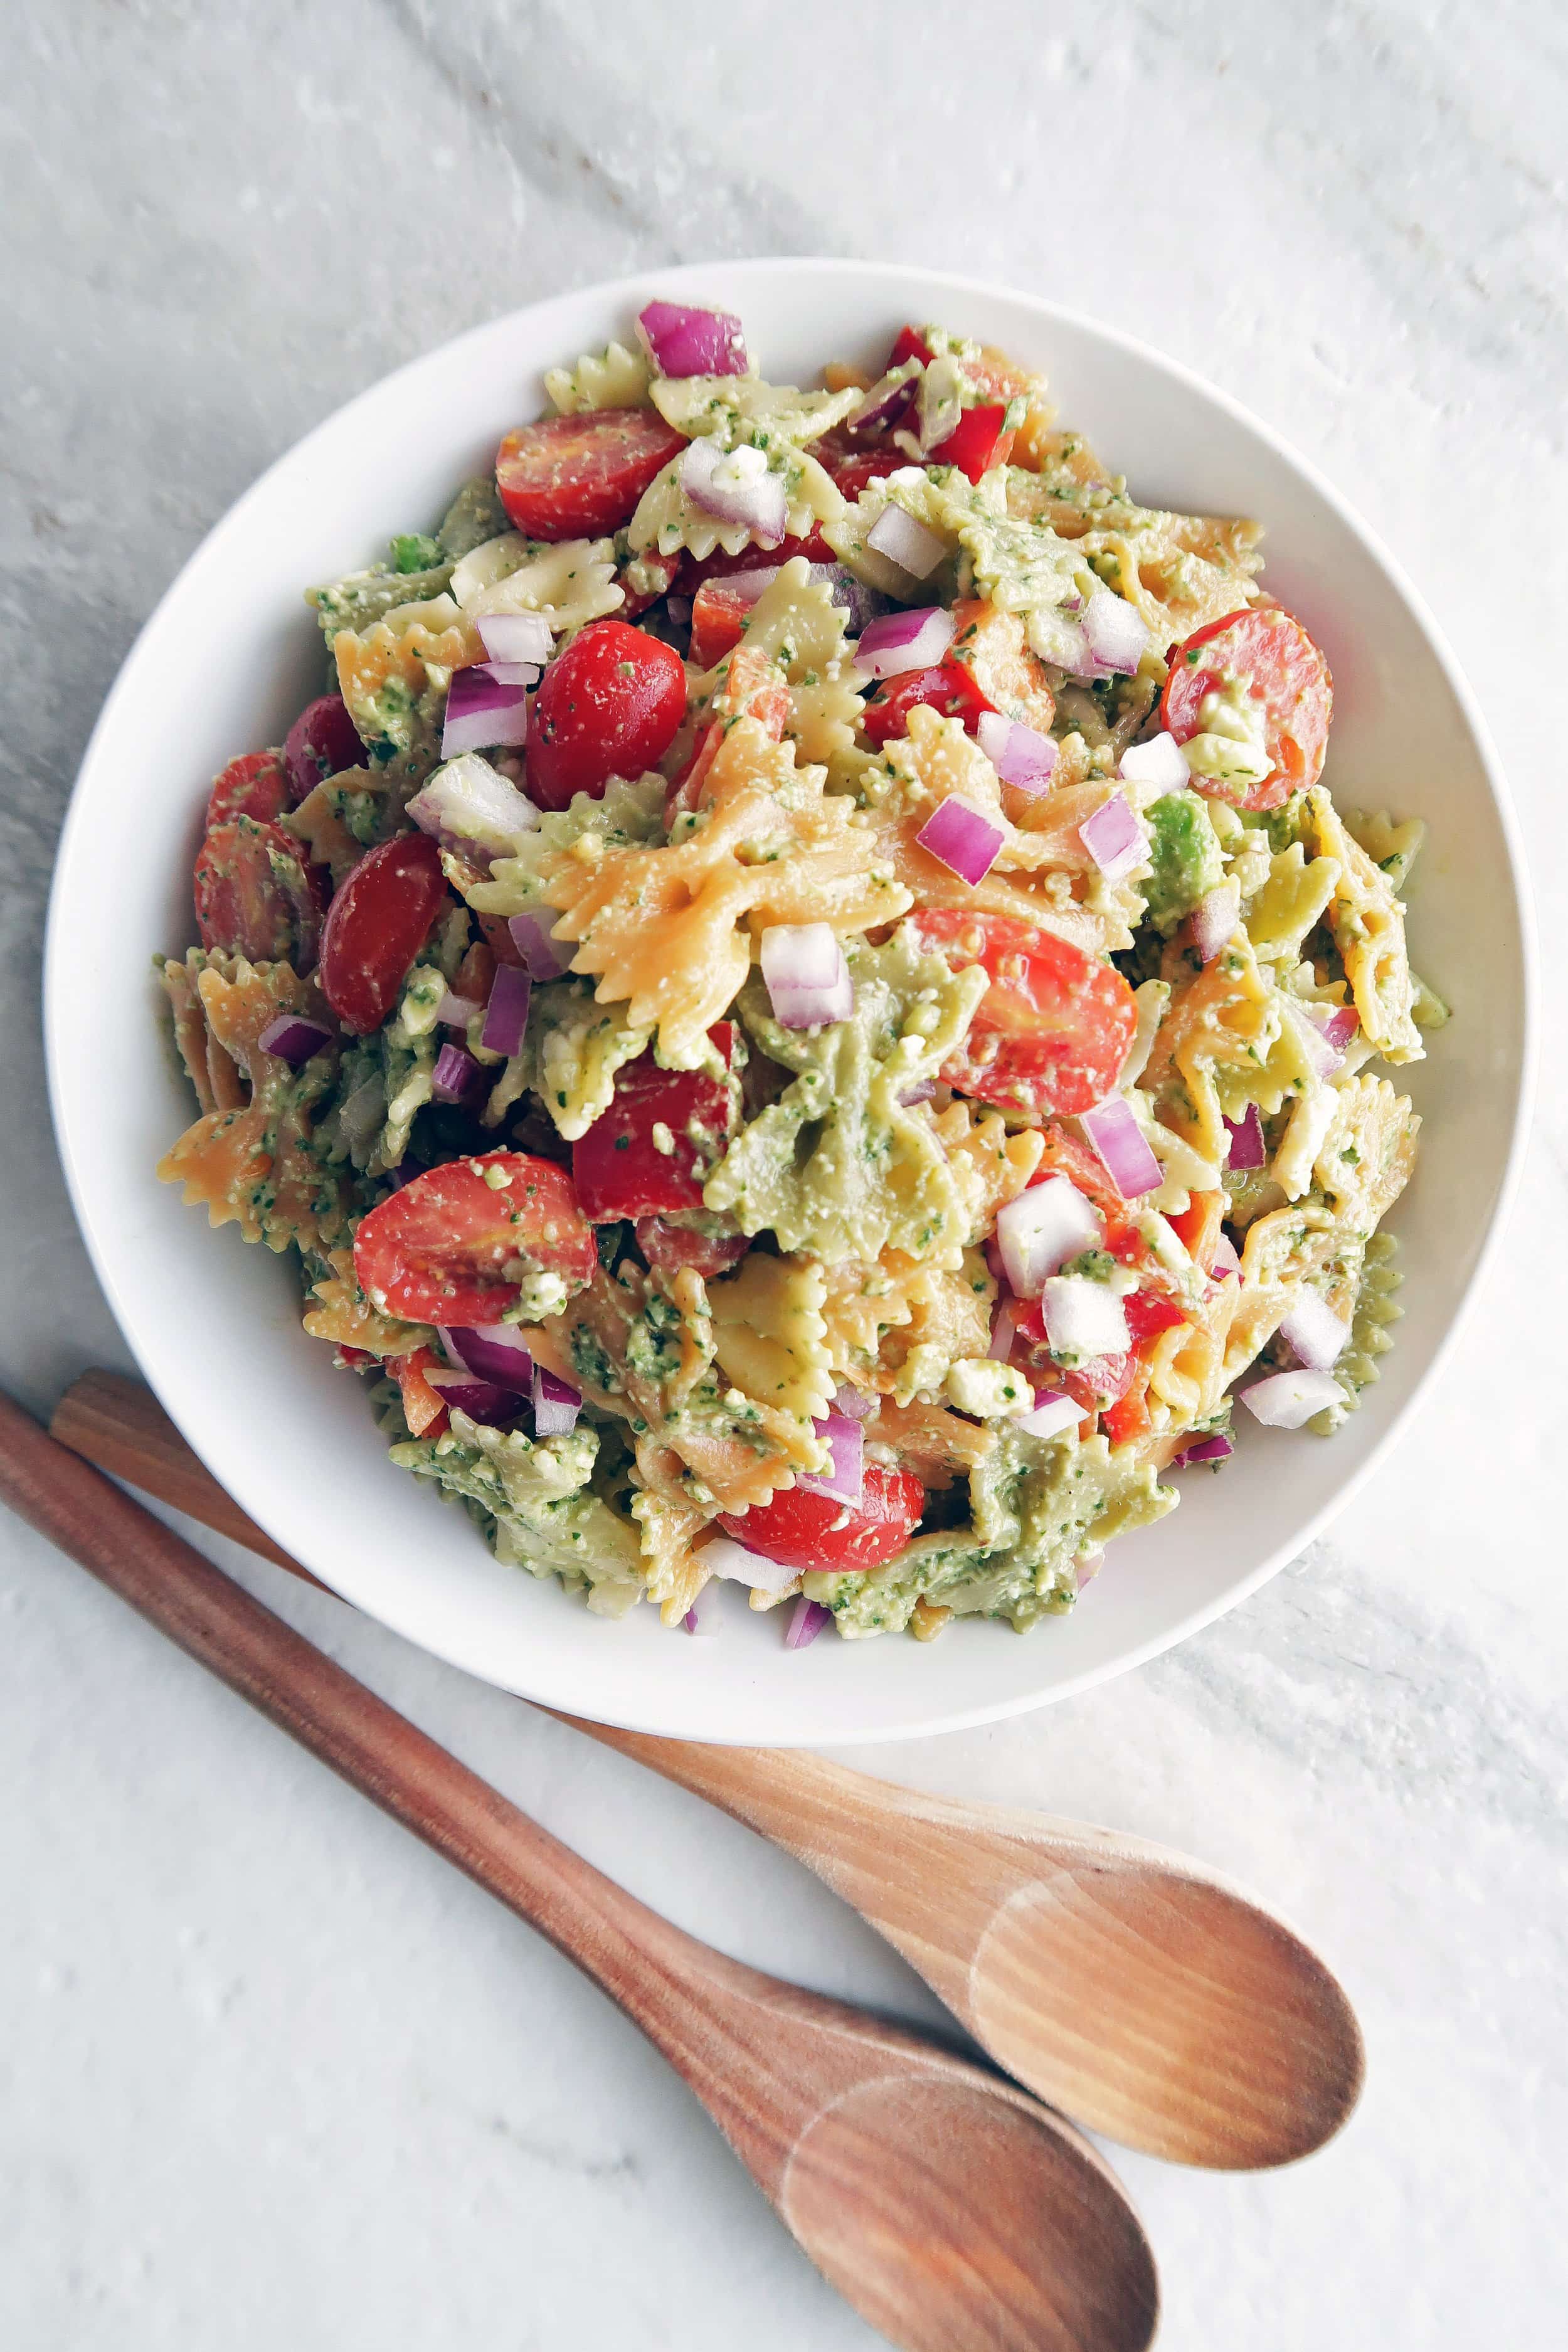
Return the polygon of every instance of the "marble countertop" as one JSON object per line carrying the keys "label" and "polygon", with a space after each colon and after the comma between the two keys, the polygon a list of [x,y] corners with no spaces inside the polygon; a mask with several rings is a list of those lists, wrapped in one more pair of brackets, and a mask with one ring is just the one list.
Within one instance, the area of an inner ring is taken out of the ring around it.
{"label": "marble countertop", "polygon": [[[35,1005],[45,890],[61,809],[95,711],[141,621],[201,534],[265,464],[345,397],[435,341],[520,301],[644,265],[731,252],[868,253],[1014,281],[1134,331],[1236,393],[1321,464],[1405,562],[1462,655],[1515,782],[1548,941],[1568,924],[1554,681],[1568,590],[1563,21],[1546,0],[1340,0],[1324,9],[1003,0],[979,21],[917,6],[695,9],[380,0],[204,11],[140,0],[5,5],[4,463],[0,467],[0,952],[12,1017],[0,1042],[4,1381],[42,1411],[85,1364],[128,1362],[77,1238],[49,1140]],[[0,2338],[21,2352],[336,2352],[343,2345],[848,2352],[874,2340],[811,2271],[662,2063],[571,1969],[10,1520],[0,1527]],[[1365,2104],[1338,2144],[1279,2177],[1226,2180],[1120,2158],[1163,2263],[1169,2352],[1407,2352],[1556,2339],[1564,2299],[1564,1596],[1560,1486],[1564,1260],[1528,1247],[1566,1204],[1568,1126],[1548,1093],[1505,1255],[1415,1429],[1325,1539],[1245,1607],[1143,1672],[1031,1718],[869,1759],[887,1776],[1097,1819],[1203,1854],[1281,1907],[1323,1946],[1358,2001],[1371,2048]],[[933,2014],[921,1987],[811,1879],[692,1801],[237,1554],[245,1580],[591,1857],[694,1930],[784,1974],[916,2018]],[[1548,1008],[1547,1071],[1567,1045],[1560,995]]]}

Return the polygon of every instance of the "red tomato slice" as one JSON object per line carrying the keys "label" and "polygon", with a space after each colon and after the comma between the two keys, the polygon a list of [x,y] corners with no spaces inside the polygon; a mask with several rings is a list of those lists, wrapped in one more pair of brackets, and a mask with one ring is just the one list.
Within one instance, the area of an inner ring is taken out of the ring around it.
{"label": "red tomato slice", "polygon": [[676,1224],[658,1215],[638,1218],[635,1229],[638,1245],[653,1272],[672,1274],[688,1267],[708,1281],[734,1266],[752,1245],[746,1235],[710,1235]]}
{"label": "red tomato slice", "polygon": [[752,591],[721,579],[706,582],[699,588],[692,605],[690,655],[693,665],[700,669],[710,669],[741,641],[755,598]]}
{"label": "red tomato slice", "polygon": [[988,707],[978,694],[971,673],[955,664],[946,663],[936,667],[905,673],[881,683],[864,707],[860,725],[870,740],[879,746],[907,734],[910,711],[921,705],[934,708],[944,716],[957,719],[973,734]]}
{"label": "red tomato slice", "polygon": [[658,764],[679,731],[686,713],[686,670],[672,646],[616,619],[605,619],[587,626],[545,670],[535,698],[526,757],[528,794],[541,808],[563,811],[576,793],[600,797],[612,776],[635,778]]}
{"label": "red tomato slice", "polygon": [[1152,1427],[1147,1395],[1150,1374],[1147,1365],[1135,1365],[1135,1377],[1123,1396],[1110,1404],[1102,1412],[1102,1428],[1110,1446],[1117,1447],[1134,1442],[1149,1434]]}
{"label": "red tomato slice", "polygon": [[790,690],[767,656],[741,646],[732,652],[710,708],[710,720],[698,739],[686,769],[674,779],[666,799],[667,828],[679,814],[693,813],[702,805],[707,777],[732,720],[742,715],[754,719],[773,741],[781,741],[793,708]]}
{"label": "red tomato slice", "polygon": [[1247,681],[1251,696],[1264,704],[1267,748],[1274,765],[1268,778],[1247,787],[1226,784],[1194,772],[1191,782],[1199,791],[1251,810],[1269,810],[1318,780],[1325,757],[1333,699],[1331,680],[1325,658],[1300,622],[1277,607],[1243,610],[1206,625],[1173,651],[1162,706],[1163,725],[1182,743],[1202,731],[1201,707],[1205,695],[1223,689],[1226,672]]}
{"label": "red tomato slice", "polygon": [[955,635],[946,656],[946,666],[965,670],[980,706],[1048,734],[1055,717],[1055,704],[1043,665],[1026,645],[1024,624],[1018,614],[999,610],[984,599],[963,600],[954,605]]}
{"label": "red tomato slice", "polygon": [[283,753],[294,804],[301,802],[319,782],[363,764],[363,746],[341,695],[332,694],[313,699],[298,717],[286,738]]}
{"label": "red tomato slice", "polygon": [[458,1327],[499,1322],[519,1297],[521,1282],[528,1274],[554,1273],[574,1292],[587,1285],[598,1264],[592,1231],[582,1213],[569,1174],[552,1161],[515,1152],[497,1151],[441,1165],[416,1178],[371,1211],[360,1223],[354,1240],[354,1267],[359,1285],[379,1311],[413,1321]]}
{"label": "red tomato slice", "polygon": [[263,824],[274,824],[293,803],[281,756],[275,750],[247,754],[232,761],[214,782],[206,811],[205,823],[208,829],[241,814]]}
{"label": "red tomato slice", "polygon": [[1129,1330],[1135,1343],[1151,1339],[1187,1320],[1181,1307],[1173,1298],[1149,1288],[1140,1288],[1123,1295],[1122,1306]]}
{"label": "red tomato slice", "polygon": [[902,1549],[924,1509],[924,1491],[915,1475],[869,1461],[865,1465],[862,1499],[858,1507],[798,1486],[779,1493],[742,1515],[720,1515],[719,1524],[735,1539],[790,1569],[860,1573],[882,1565]]}
{"label": "red tomato slice", "polygon": [[531,538],[552,541],[612,533],[630,520],[642,496],[659,473],[688,444],[651,409],[627,408],[548,418],[512,431],[502,440],[496,462],[497,488],[514,527]]}
{"label": "red tomato slice", "polygon": [[964,409],[953,433],[930,451],[926,463],[931,466],[953,466],[975,484],[990,467],[1005,463],[1011,452],[1015,433],[1004,429],[1007,404],[999,402],[977,404]]}
{"label": "red tomato slice", "polygon": [[1112,967],[1058,936],[1020,919],[953,910],[921,910],[912,918],[923,945],[941,951],[955,970],[980,961],[992,981],[971,1024],[964,1053],[943,1067],[942,1078],[959,1092],[1005,1109],[1070,1116],[1091,1108],[1110,1091],[1131,1043],[1138,1016],[1130,984]]}
{"label": "red tomato slice", "polygon": [[[731,1125],[730,1088],[701,1071],[660,1070],[650,1052],[618,1071],[611,1107],[573,1145],[573,1177],[584,1214],[594,1222],[637,1219],[702,1207],[702,1186]],[[720,1023],[709,1034],[728,1066],[733,1058],[734,1025]],[[657,1124],[667,1129],[674,1149],[660,1151],[653,1133]]]}
{"label": "red tomato slice", "polygon": [[927,364],[934,355],[920,330],[911,324],[906,324],[900,331],[891,348],[884,373],[889,373],[910,359],[917,359]]}
{"label": "red tomato slice", "polygon": [[821,463],[847,500],[855,501],[868,484],[913,462],[909,454],[886,436],[849,435],[845,427],[837,427],[808,446],[807,453]]}
{"label": "red tomato slice", "polygon": [[403,983],[447,897],[437,844],[421,833],[401,835],[373,849],[351,871],[331,901],[321,942],[321,986],[334,1012],[349,1029],[363,1035],[379,1028],[391,1012]]}
{"label": "red tomato slice", "polygon": [[300,844],[275,825],[241,814],[208,828],[194,868],[194,899],[198,929],[205,947],[241,954],[252,962],[289,961],[301,973],[313,964],[321,931],[321,892]]}
{"label": "red tomato slice", "polygon": [[414,1437],[440,1435],[448,1425],[447,1407],[442,1395],[429,1384],[426,1375],[441,1361],[431,1348],[422,1347],[406,1355],[388,1360],[388,1368],[401,1389],[404,1416]]}

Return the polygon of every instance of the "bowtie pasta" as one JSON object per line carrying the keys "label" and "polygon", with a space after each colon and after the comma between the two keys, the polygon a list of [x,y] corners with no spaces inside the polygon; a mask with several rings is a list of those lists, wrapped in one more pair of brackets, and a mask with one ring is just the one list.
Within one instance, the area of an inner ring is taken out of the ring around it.
{"label": "bowtie pasta", "polygon": [[1305,626],[1263,592],[1255,522],[1146,509],[1053,414],[1041,378],[937,324],[902,329],[877,375],[834,362],[813,387],[767,382],[727,313],[652,302],[625,337],[547,373],[550,413],[516,428],[433,530],[399,534],[383,562],[311,589],[329,673],[280,749],[237,757],[213,784],[194,880],[198,945],[161,966],[169,1013],[200,1113],[158,1169],[218,1223],[300,1261],[306,1332],[369,1381],[393,1461],[460,1502],[500,1558],[617,1616],[644,1600],[693,1631],[716,1578],[786,1613],[790,1645],[988,1617],[1022,1630],[1070,1608],[1112,1538],[1175,1507],[1178,1473],[1228,1455],[1237,1397],[1266,1425],[1330,1434],[1373,1379],[1398,1311],[1386,1216],[1412,1172],[1418,1120],[1391,1078],[1446,1014],[1407,959],[1403,898],[1423,828],[1336,803],[1322,778],[1333,699],[1328,664]]}

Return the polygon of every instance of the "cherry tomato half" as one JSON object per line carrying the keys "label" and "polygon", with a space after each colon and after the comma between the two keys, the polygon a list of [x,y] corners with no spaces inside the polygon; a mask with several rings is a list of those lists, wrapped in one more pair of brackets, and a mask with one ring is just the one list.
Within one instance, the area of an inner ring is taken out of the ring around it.
{"label": "cherry tomato half", "polygon": [[964,409],[952,433],[930,451],[926,462],[931,466],[951,466],[963,472],[973,484],[990,468],[1005,463],[1011,452],[1014,432],[1003,429],[1007,407],[1005,402],[979,404]]}
{"label": "cherry tomato half", "polygon": [[752,1245],[746,1235],[713,1235],[682,1226],[661,1216],[647,1216],[637,1219],[635,1229],[637,1244],[653,1272],[672,1274],[688,1267],[708,1281],[735,1266]]}
{"label": "cherry tomato half", "polygon": [[298,804],[321,781],[363,764],[363,744],[342,696],[334,694],[321,697],[307,705],[291,726],[282,749],[293,803]]}
{"label": "cherry tomato half", "polygon": [[[730,1087],[702,1071],[660,1070],[650,1051],[617,1071],[612,1104],[573,1145],[573,1176],[584,1213],[595,1222],[645,1218],[702,1207],[702,1187],[731,1125]],[[721,1022],[709,1034],[728,1066],[733,1055],[734,1025]],[[671,1149],[660,1150],[655,1129],[662,1128]]]}
{"label": "cherry tomato half", "polygon": [[208,829],[236,816],[244,815],[264,824],[275,823],[293,803],[283,761],[277,751],[266,751],[241,756],[230,761],[213,782],[205,821]]}
{"label": "cherry tomato half", "polygon": [[1193,772],[1192,784],[1201,792],[1252,810],[1269,810],[1318,780],[1324,761],[1332,708],[1332,684],[1325,657],[1299,620],[1276,606],[1241,610],[1206,625],[1173,651],[1161,709],[1163,726],[1181,743],[1203,731],[1202,705],[1206,695],[1223,689],[1226,675],[1245,681],[1250,696],[1263,704],[1266,748],[1273,764],[1267,779],[1241,787]]}
{"label": "cherry tomato half", "polygon": [[447,1407],[440,1392],[430,1385],[427,1374],[437,1368],[441,1360],[431,1348],[421,1347],[405,1355],[389,1359],[387,1366],[401,1390],[404,1416],[413,1438],[442,1435],[448,1424]]}
{"label": "cherry tomato half", "polygon": [[630,520],[642,496],[658,474],[688,444],[651,409],[627,408],[552,417],[521,427],[502,439],[497,460],[497,488],[507,513],[518,530],[536,540],[553,541],[610,534]]}
{"label": "cherry tomato half", "polygon": [[944,1066],[942,1077],[960,1093],[1004,1108],[1037,1114],[1072,1115],[1089,1108],[1110,1092],[1132,1041],[1138,1016],[1130,984],[1113,967],[1053,933],[1017,918],[950,910],[923,910],[912,918],[922,944],[943,954],[955,970],[981,962],[992,981],[971,1024],[963,1052]]}
{"label": "cherry tomato half", "polygon": [[205,946],[240,954],[252,962],[288,961],[301,973],[313,964],[321,931],[321,895],[314,871],[307,865],[301,845],[277,826],[240,814],[209,827],[196,858],[193,876],[195,916]]}
{"label": "cherry tomato half", "polygon": [[351,871],[331,901],[321,942],[321,985],[333,1011],[349,1029],[363,1035],[379,1028],[392,1011],[404,981],[447,897],[437,845],[422,833],[397,836],[370,851]]}
{"label": "cherry tomato half", "polygon": [[361,1286],[378,1310],[413,1321],[461,1327],[498,1322],[517,1300],[523,1277],[537,1273],[556,1273],[574,1293],[591,1281],[598,1261],[592,1231],[584,1217],[569,1174],[552,1161],[515,1152],[498,1151],[450,1162],[425,1172],[381,1202],[361,1221],[354,1240],[354,1267]]}
{"label": "cherry tomato half", "polygon": [[865,1465],[862,1498],[858,1507],[799,1486],[781,1492],[742,1515],[721,1515],[719,1524],[734,1538],[789,1568],[857,1573],[879,1567],[903,1548],[924,1509],[924,1491],[915,1475],[869,1461]]}
{"label": "cherry tomato half", "polygon": [[755,599],[752,590],[721,578],[701,583],[692,603],[690,656],[693,666],[700,669],[710,669],[740,642]]}
{"label": "cherry tomato half", "polygon": [[1018,614],[1000,610],[985,599],[968,599],[953,605],[955,634],[946,656],[946,665],[966,670],[981,707],[1047,734],[1055,716],[1055,703],[1043,665],[1026,644],[1024,622]]}
{"label": "cherry tomato half", "polygon": [[672,646],[615,618],[591,624],[546,669],[536,695],[526,759],[529,796],[542,809],[563,811],[577,792],[599,797],[612,776],[635,778],[658,765],[679,731],[686,712],[686,670]]}

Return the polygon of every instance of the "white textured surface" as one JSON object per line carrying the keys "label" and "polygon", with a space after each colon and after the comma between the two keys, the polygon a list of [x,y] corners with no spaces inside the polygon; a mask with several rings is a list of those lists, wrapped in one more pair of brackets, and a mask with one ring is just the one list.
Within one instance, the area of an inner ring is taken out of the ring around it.
{"label": "white textured surface", "polygon": [[[126,1360],[77,1244],[46,1129],[34,995],[43,892],[60,806],[97,706],[140,620],[201,533],[268,459],[349,393],[464,324],[574,282],[716,251],[859,251],[1011,279],[1134,330],[1235,392],[1320,462],[1403,557],[1470,667],[1535,844],[1542,938],[1568,923],[1554,705],[1568,567],[1560,394],[1568,358],[1562,131],[1568,43],[1550,5],[1279,6],[999,5],[966,32],[935,8],[646,10],[613,5],[191,9],[9,2],[1,105],[6,197],[0,929],[11,1002],[0,1160],[5,1381],[42,1409],[83,1364]],[[9,1521],[0,1532],[0,2339],[31,2352],[325,2352],[349,2346],[846,2348],[873,2340],[808,2270],[661,2063],[570,1969]],[[1162,2260],[1173,2352],[1402,2352],[1556,2341],[1563,2314],[1564,1609],[1560,1489],[1562,1251],[1568,1133],[1549,1093],[1515,1220],[1515,1246],[1415,1433],[1324,1543],[1242,1611],[1150,1670],[1036,1718],[874,1759],[890,1776],[1075,1812],[1192,1848],[1257,1887],[1320,1939],[1362,2007],[1372,2055],[1364,2107],[1340,2144],[1278,2179],[1231,2182],[1125,2161]],[[233,1555],[247,1581],[575,1843],[688,1925],[765,1966],[913,2015],[931,2014],[921,1989],[810,1880],[697,1804]],[[1565,1044],[1560,998],[1548,1005],[1547,1072]]]}

